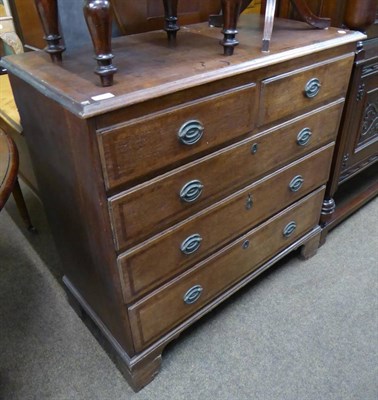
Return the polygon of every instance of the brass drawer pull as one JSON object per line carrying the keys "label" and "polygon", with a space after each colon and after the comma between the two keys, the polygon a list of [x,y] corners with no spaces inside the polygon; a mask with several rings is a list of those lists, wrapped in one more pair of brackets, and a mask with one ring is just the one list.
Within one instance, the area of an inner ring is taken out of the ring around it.
{"label": "brass drawer pull", "polygon": [[184,302],[189,305],[195,303],[199,298],[200,297],[203,290],[202,286],[198,285],[195,285],[186,292],[183,298]]}
{"label": "brass drawer pull", "polygon": [[283,231],[284,238],[285,237],[290,237],[296,229],[297,226],[295,221],[290,221],[285,227]]}
{"label": "brass drawer pull", "polygon": [[297,144],[300,146],[306,146],[309,142],[312,135],[312,133],[311,129],[306,127],[299,132],[297,136]]}
{"label": "brass drawer pull", "polygon": [[297,192],[302,186],[304,182],[304,178],[300,175],[298,175],[294,177],[289,184],[289,187],[292,192]]}
{"label": "brass drawer pull", "polygon": [[187,238],[183,241],[180,247],[182,253],[188,255],[193,253],[197,251],[200,247],[202,241],[202,237],[198,234],[193,234]]}
{"label": "brass drawer pull", "polygon": [[177,135],[179,140],[181,143],[189,146],[194,144],[198,142],[202,137],[204,131],[204,127],[200,121],[196,120],[190,120],[183,124],[179,130]]}
{"label": "brass drawer pull", "polygon": [[306,97],[311,98],[313,98],[317,96],[320,90],[321,86],[319,79],[315,78],[313,78],[309,80],[305,86],[305,93]]}
{"label": "brass drawer pull", "polygon": [[195,201],[199,198],[202,193],[202,190],[204,186],[202,184],[199,180],[194,180],[185,184],[182,188],[180,192],[180,198],[185,202],[190,203]]}

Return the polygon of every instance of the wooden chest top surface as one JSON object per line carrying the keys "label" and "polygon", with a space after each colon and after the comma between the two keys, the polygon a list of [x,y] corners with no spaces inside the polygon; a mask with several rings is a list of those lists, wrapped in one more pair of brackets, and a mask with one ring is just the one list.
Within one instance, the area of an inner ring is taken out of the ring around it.
{"label": "wooden chest top surface", "polygon": [[[362,33],[331,28],[324,30],[316,30],[301,22],[280,19],[276,19],[270,53],[261,53],[261,44],[263,25],[263,17],[256,15],[244,15],[240,17],[238,39],[240,43],[232,57],[225,57],[219,44],[221,36],[219,28],[211,28],[205,23],[181,27],[175,48],[168,47],[165,31],[155,31],[136,35],[124,36],[113,40],[114,63],[118,69],[113,87],[103,88],[99,86],[98,79],[93,72],[94,67],[93,52],[90,48],[64,55],[62,64],[52,64],[48,55],[41,51],[3,58],[1,63],[13,73],[82,118],[87,118],[181,90],[257,69],[366,38]],[[109,98],[97,100],[92,97],[108,94]]]}

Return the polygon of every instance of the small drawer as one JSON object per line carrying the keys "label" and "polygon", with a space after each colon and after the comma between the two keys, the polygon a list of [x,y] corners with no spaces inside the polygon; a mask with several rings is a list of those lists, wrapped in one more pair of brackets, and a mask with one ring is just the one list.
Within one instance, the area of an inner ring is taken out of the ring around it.
{"label": "small drawer", "polygon": [[245,188],[222,201],[206,209],[183,223],[170,228],[163,233],[122,255],[118,259],[125,303],[128,303],[166,282],[222,246],[249,230],[256,225],[323,184],[327,181],[334,146],[330,144],[286,167]]}
{"label": "small drawer", "polygon": [[343,103],[339,101],[329,106],[321,108],[304,116],[279,127],[262,133],[171,172],[109,199],[109,207],[113,229],[116,249],[121,250],[136,244],[186,218],[253,182],[263,175],[303,156],[331,141],[335,138]]}
{"label": "small drawer", "polygon": [[257,110],[256,87],[254,83],[216,95],[207,97],[200,101],[192,102],[181,107],[173,108],[168,111],[138,119],[123,125],[98,134],[98,140],[106,185],[107,189],[113,188],[182,161],[200,152],[206,152],[217,146],[246,134],[254,129]]}
{"label": "small drawer", "polygon": [[228,288],[256,269],[278,252],[293,243],[316,226],[319,220],[321,206],[324,194],[324,186],[264,223],[194,267],[190,270],[138,302],[129,308],[129,314],[131,322],[134,327],[133,333],[134,343],[136,351],[140,351],[199,310]]}
{"label": "small drawer", "polygon": [[261,90],[259,114],[259,126],[265,125],[289,116],[296,114],[313,107],[317,107],[323,103],[335,99],[346,96],[350,76],[354,58],[350,56],[344,57],[321,63],[264,80],[261,84]]}

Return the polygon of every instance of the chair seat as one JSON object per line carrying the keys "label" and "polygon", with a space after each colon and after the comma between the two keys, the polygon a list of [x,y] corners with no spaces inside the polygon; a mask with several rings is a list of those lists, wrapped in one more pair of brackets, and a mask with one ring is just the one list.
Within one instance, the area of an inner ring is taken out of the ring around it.
{"label": "chair seat", "polygon": [[15,130],[20,133],[22,132],[22,127],[20,122],[20,118],[17,107],[15,103],[8,75],[5,74],[0,76],[0,118],[13,128]]}

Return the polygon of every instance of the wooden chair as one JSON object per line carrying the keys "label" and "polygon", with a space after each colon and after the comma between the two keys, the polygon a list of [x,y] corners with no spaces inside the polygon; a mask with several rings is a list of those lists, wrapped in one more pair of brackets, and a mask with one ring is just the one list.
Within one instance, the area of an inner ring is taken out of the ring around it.
{"label": "wooden chair", "polygon": [[0,212],[8,200],[11,193],[13,194],[17,207],[24,222],[28,230],[35,232],[36,230],[32,224],[30,218],[22,192],[18,180],[18,174],[19,160],[17,148],[14,142],[10,137],[6,135],[4,131],[0,129]]}
{"label": "wooden chair", "polygon": [[[0,211],[2,210],[10,195],[12,193],[21,216],[28,230],[32,231],[36,231],[31,221],[21,189],[18,179],[19,161],[19,154],[15,143],[10,136],[8,136],[4,130],[9,131],[19,131],[17,120],[19,121],[19,116],[14,101],[7,74],[2,74],[0,77],[0,125],[0,140]],[[0,43],[3,48],[2,54],[20,53],[23,52],[23,46],[15,31],[12,18],[10,14],[9,4],[7,0],[1,0],[0,4],[3,12],[0,16]]]}
{"label": "wooden chair", "polygon": [[[18,111],[13,96],[13,94],[8,75],[4,73],[0,75],[0,127],[7,135],[13,139],[19,151],[19,157],[20,161],[19,174],[24,182],[37,194],[38,190],[36,180],[33,169],[31,165],[31,161],[28,149],[26,145]],[[15,31],[12,18],[10,14],[10,8],[6,0],[0,0],[0,5],[3,5],[2,11],[6,13],[0,14],[0,48],[2,51],[0,54],[18,54],[23,52],[23,45]]]}

